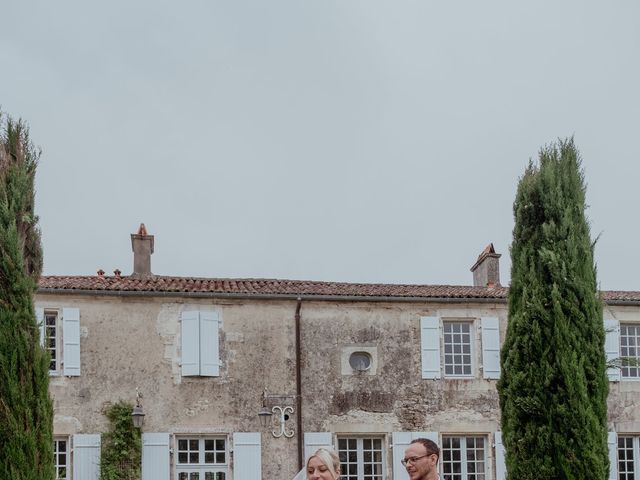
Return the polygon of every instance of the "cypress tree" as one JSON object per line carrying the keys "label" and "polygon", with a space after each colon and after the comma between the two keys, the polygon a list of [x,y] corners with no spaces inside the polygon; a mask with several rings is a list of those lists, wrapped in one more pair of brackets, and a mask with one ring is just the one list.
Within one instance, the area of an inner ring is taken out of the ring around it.
{"label": "cypress tree", "polygon": [[16,480],[49,480],[54,478],[52,425],[53,411],[48,391],[49,377],[49,358],[39,341],[39,328],[36,322],[33,304],[33,297],[42,266],[42,256],[40,235],[34,210],[34,178],[40,153],[30,141],[27,126],[21,121],[0,118],[0,478]]}
{"label": "cypress tree", "polygon": [[501,355],[502,375],[498,383],[503,440],[506,451],[507,478],[511,480],[591,479],[604,480],[608,479],[607,408],[608,380],[606,374],[602,304],[598,292],[590,228],[585,216],[585,186],[580,157],[572,138],[541,149],[538,164],[530,163],[519,183],[514,204],[515,225],[513,230],[511,283],[508,295],[509,322]]}

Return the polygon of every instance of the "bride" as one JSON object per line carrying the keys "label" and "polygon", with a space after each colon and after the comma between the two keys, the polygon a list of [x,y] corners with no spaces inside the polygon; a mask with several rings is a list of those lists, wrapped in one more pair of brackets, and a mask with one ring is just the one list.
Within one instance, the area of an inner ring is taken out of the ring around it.
{"label": "bride", "polygon": [[293,480],[337,480],[341,474],[340,463],[340,459],[335,451],[323,448],[320,448],[308,457],[304,468],[295,476]]}

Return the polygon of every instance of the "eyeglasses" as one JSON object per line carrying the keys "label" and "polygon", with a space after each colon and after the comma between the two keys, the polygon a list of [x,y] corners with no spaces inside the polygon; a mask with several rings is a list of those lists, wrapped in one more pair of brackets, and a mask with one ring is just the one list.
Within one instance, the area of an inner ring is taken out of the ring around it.
{"label": "eyeglasses", "polygon": [[408,458],[403,458],[401,461],[402,465],[406,467],[408,463],[414,464],[420,459],[428,456],[435,455],[434,453],[427,453],[427,454],[420,456],[415,456]]}

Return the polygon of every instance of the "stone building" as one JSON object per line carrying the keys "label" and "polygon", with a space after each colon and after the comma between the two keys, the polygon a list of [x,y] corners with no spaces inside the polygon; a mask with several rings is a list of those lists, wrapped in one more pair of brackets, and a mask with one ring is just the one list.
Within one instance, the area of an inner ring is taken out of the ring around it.
{"label": "stone building", "polygon": [[[120,400],[135,402],[137,389],[142,393],[143,422],[143,480],[291,480],[308,452],[325,444],[340,450],[345,480],[406,480],[408,476],[400,463],[405,446],[416,436],[432,437],[442,448],[439,468],[445,479],[503,479],[504,473],[496,382],[500,374],[499,351],[507,323],[506,289],[499,284],[499,255],[488,245],[472,268],[474,286],[358,284],[285,280],[188,278],[153,275],[150,268],[155,239],[143,229],[131,236],[134,255],[133,275],[60,276],[42,277],[35,305],[52,358],[50,388],[53,399],[56,461],[61,479],[92,480],[99,478],[100,433],[108,429],[104,408]],[[638,409],[640,368],[612,369],[609,405],[611,459],[626,459],[610,478],[628,479],[632,469],[639,470],[640,413]],[[640,356],[633,345],[640,345],[640,292],[604,292],[608,357]],[[266,414],[267,427],[261,427],[259,413]]]}

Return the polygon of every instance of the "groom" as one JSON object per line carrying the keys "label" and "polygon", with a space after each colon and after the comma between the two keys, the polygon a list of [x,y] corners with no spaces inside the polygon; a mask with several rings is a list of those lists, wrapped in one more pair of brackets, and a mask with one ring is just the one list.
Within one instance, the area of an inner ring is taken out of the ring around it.
{"label": "groom", "polygon": [[439,475],[437,469],[440,451],[438,445],[434,442],[428,439],[422,438],[418,438],[413,440],[405,451],[404,458],[400,461],[405,467],[409,476],[410,480],[439,480]]}

